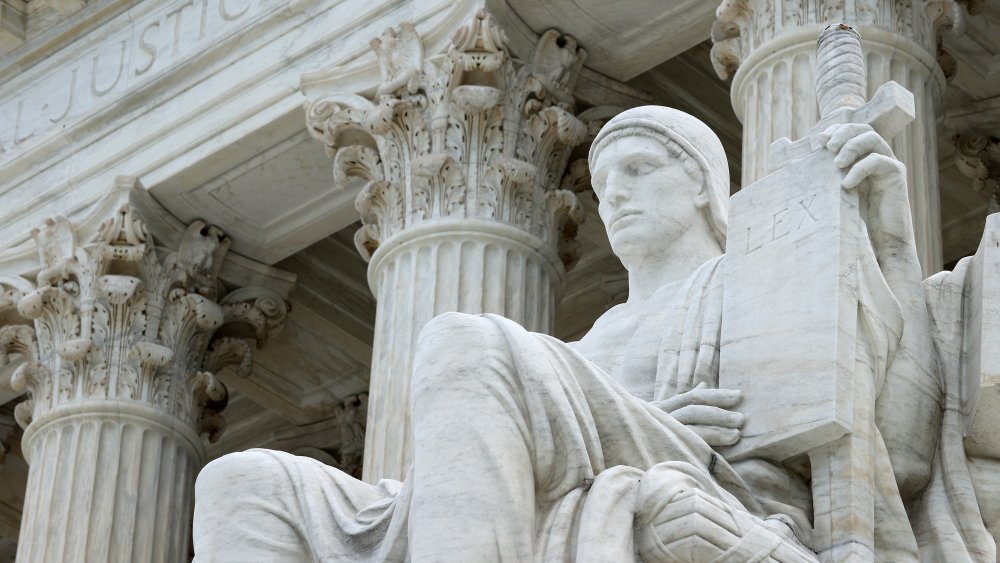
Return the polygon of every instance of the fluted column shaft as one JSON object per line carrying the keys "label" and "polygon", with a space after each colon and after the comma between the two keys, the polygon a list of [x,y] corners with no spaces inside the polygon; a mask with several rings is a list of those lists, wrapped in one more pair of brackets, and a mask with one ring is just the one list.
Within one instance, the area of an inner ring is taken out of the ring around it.
{"label": "fluted column shaft", "polygon": [[958,5],[951,1],[907,3],[870,0],[728,0],[721,3],[713,33],[713,62],[722,78],[733,75],[731,94],[734,110],[744,126],[742,185],[746,186],[770,172],[768,157],[771,142],[783,137],[798,139],[819,120],[815,91],[816,39],[827,24],[845,22],[859,31],[866,62],[868,97],[887,81],[895,81],[915,94],[916,120],[889,142],[895,154],[907,167],[910,200],[918,252],[925,274],[937,272],[942,266],[940,203],[937,167],[936,119],[946,81],[937,57],[937,40],[940,27],[962,20]]}
{"label": "fluted column shaft", "polygon": [[354,239],[360,253],[369,260],[369,284],[378,299],[363,473],[365,479],[403,478],[411,457],[410,390],[413,360],[420,331],[432,317],[446,312],[491,313],[506,316],[535,331],[550,332],[565,266],[573,261],[575,228],[584,215],[574,193],[559,187],[572,147],[583,140],[588,130],[573,114],[572,86],[585,54],[572,39],[551,30],[542,36],[531,64],[516,62],[507,51],[505,34],[484,11],[456,34],[446,54],[425,58],[422,42],[413,25],[405,22],[372,42],[382,70],[382,83],[373,100],[339,94],[311,103],[306,113],[309,132],[324,142],[333,162],[337,187],[365,182],[356,204],[364,223]]}
{"label": "fluted column shaft", "polygon": [[93,400],[60,407],[33,422],[24,434],[24,454],[30,465],[17,558],[22,561],[113,561],[178,562],[188,560],[194,477],[204,462],[205,451],[197,434],[189,427],[153,408],[138,404]]}

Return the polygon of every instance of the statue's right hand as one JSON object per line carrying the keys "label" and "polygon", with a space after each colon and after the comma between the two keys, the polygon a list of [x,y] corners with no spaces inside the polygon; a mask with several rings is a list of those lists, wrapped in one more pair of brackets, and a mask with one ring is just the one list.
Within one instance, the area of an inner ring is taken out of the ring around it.
{"label": "statue's right hand", "polygon": [[744,414],[730,410],[742,400],[742,391],[734,390],[708,388],[703,382],[694,388],[665,400],[653,403],[698,434],[707,444],[714,447],[731,446],[738,442],[741,437],[740,429],[744,423]]}

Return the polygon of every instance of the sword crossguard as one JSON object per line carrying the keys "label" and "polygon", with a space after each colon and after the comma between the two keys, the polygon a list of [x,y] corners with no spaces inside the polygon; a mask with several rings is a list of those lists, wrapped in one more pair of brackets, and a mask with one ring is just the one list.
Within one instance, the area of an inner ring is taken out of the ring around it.
{"label": "sword crossguard", "polygon": [[816,92],[820,110],[820,120],[804,137],[793,142],[787,138],[779,138],[772,143],[768,160],[770,171],[774,171],[821,148],[819,135],[832,125],[844,123],[868,124],[885,139],[893,137],[915,118],[915,108],[913,94],[892,80],[879,87],[870,100],[866,102],[867,83],[865,65],[858,32],[844,24],[833,24],[824,29],[818,37],[817,46]]}

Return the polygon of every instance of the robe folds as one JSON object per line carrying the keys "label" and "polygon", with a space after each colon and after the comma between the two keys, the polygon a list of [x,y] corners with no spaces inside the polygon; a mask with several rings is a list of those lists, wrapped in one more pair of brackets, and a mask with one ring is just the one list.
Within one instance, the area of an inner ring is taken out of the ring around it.
{"label": "robe folds", "polygon": [[[276,560],[357,561],[626,561],[634,559],[633,528],[643,474],[659,462],[669,462],[735,511],[764,514],[737,473],[694,433],[662,411],[632,395],[570,347],[554,338],[531,333],[502,317],[484,316],[454,319],[429,325],[431,339],[436,328],[448,334],[458,327],[481,336],[484,329],[507,341],[504,349],[485,348],[475,377],[488,383],[450,379],[446,375],[414,380],[415,463],[403,483],[387,480],[371,486],[312,459],[269,450],[250,450],[209,464],[199,478],[195,530],[196,561],[248,560],[248,552]],[[461,468],[441,473],[437,459],[442,443],[481,451],[467,452]],[[417,506],[448,506],[454,523],[442,527],[443,514],[419,515]],[[431,424],[422,419],[421,401],[439,414]],[[203,502],[212,489],[227,489],[227,498]],[[470,409],[448,408],[450,402],[471,402],[473,394],[476,402]],[[468,536],[472,530],[494,530],[482,541]],[[474,492],[481,488],[501,492],[486,499]],[[469,421],[470,415],[486,419],[482,427]],[[480,326],[473,331],[462,322]]]}
{"label": "robe folds", "polygon": [[[805,485],[776,467],[734,468],[691,430],[651,403],[688,390],[701,383],[717,387],[724,258],[703,264],[681,287],[654,296],[636,330],[662,333],[651,384],[645,393],[631,391],[573,345],[528,330],[500,316],[450,313],[434,318],[421,333],[412,382],[413,462],[404,481],[362,482],[315,460],[264,449],[227,455],[205,466],[197,481],[194,537],[196,562],[264,560],[301,561],[631,561],[649,540],[658,513],[673,497],[693,488],[705,492],[752,531],[757,523],[778,521],[808,546],[808,507],[788,503]],[[877,523],[876,542],[881,551],[903,560],[916,557],[916,545],[910,529],[897,492],[885,448],[880,437],[877,446]],[[727,556],[733,561],[766,556],[776,534],[767,534],[759,543],[749,542]],[[671,559],[661,551],[658,560]]]}
{"label": "robe folds", "polygon": [[[658,506],[685,488],[700,488],[738,514],[768,516],[738,473],[696,434],[654,405],[635,396],[570,345],[549,336],[529,332],[512,321],[493,315],[474,316],[452,313],[435,318],[421,334],[413,379],[414,462],[405,480],[366,484],[315,460],[260,449],[222,457],[208,465],[198,478],[195,523],[196,561],[248,560],[257,554],[264,559],[334,561],[480,560],[539,561],[634,561],[638,506]],[[666,346],[661,355],[671,371],[663,385],[686,386],[698,378],[706,378],[717,363],[718,318],[710,325],[687,320],[702,313],[699,304],[690,304],[688,295],[674,295],[691,314],[669,328],[670,338],[680,336],[679,344],[697,343],[700,359],[678,346]],[[644,474],[658,464],[657,473],[675,476],[648,481],[677,483],[673,490],[642,488]],[[679,312],[676,303],[665,303],[643,326],[654,326]],[[701,285],[715,277],[715,263],[690,280]],[[434,507],[447,507],[449,514],[437,514]],[[484,537],[474,537],[473,530],[486,530]],[[211,492],[226,490],[222,499]]]}

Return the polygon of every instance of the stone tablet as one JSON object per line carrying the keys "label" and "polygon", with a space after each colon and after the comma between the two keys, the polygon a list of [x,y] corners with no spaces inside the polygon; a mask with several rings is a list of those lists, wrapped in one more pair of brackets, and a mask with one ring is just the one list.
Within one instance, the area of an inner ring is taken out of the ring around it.
{"label": "stone tablet", "polygon": [[[822,118],[801,140],[778,139],[771,145],[771,160],[777,170],[747,187],[731,198],[721,341],[719,387],[743,390],[744,400],[740,410],[747,415],[741,441],[723,452],[729,460],[756,456],[781,461],[816,451],[849,433],[867,441],[875,421],[863,421],[870,409],[854,400],[874,396],[868,381],[853,382],[859,337],[858,302],[862,252],[870,246],[857,191],[841,187],[845,172],[834,164],[834,153],[825,148],[824,132],[833,124],[867,124],[884,138],[892,137],[914,118],[913,95],[892,81],[882,85],[869,102],[865,102],[866,80],[859,35],[851,28],[842,24],[829,26],[818,38],[816,96]],[[864,454],[853,461],[862,463]]]}
{"label": "stone tablet", "polygon": [[834,153],[821,149],[746,187],[731,199],[727,247],[719,380],[719,388],[740,389],[745,394],[740,410],[748,414],[741,442],[723,452],[727,458],[760,457],[783,460],[805,453],[850,432],[852,412],[851,378],[854,371],[857,319],[857,242],[858,200],[857,193],[844,191],[840,186],[844,173],[833,164]]}

